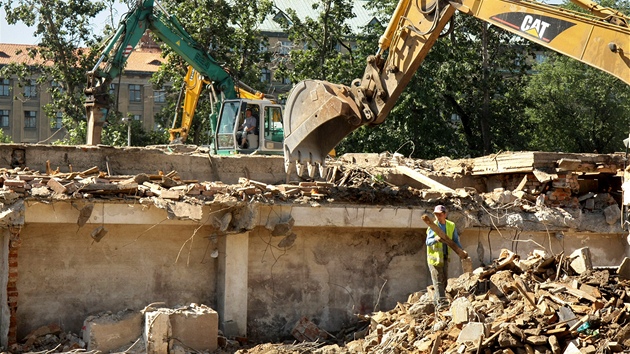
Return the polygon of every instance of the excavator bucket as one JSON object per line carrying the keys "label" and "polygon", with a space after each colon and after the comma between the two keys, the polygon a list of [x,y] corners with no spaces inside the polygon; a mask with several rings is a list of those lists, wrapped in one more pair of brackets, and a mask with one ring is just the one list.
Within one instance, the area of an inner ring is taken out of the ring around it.
{"label": "excavator bucket", "polygon": [[287,173],[293,172],[293,167],[297,168],[297,174],[302,175],[306,166],[311,178],[316,167],[323,168],[326,156],[343,138],[361,125],[361,117],[359,109],[355,103],[350,88],[345,86],[332,84],[324,81],[308,80],[299,83],[292,89],[287,100],[284,112],[283,121],[285,132],[284,146],[285,168]]}

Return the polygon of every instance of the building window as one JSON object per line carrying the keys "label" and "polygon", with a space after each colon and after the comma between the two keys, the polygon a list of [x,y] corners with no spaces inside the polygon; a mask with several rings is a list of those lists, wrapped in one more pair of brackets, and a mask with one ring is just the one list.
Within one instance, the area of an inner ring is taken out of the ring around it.
{"label": "building window", "polygon": [[134,113],[132,117],[133,119],[133,120],[137,121],[141,121],[142,119],[142,115],[135,114]]}
{"label": "building window", "polygon": [[129,101],[132,102],[141,102],[142,100],[141,85],[134,84],[130,84],[129,87]]}
{"label": "building window", "polygon": [[0,127],[5,128],[9,127],[10,115],[10,111],[8,110],[0,110]]}
{"label": "building window", "polygon": [[271,72],[269,69],[265,68],[262,69],[261,78],[261,82],[270,82],[271,80]]}
{"label": "building window", "polygon": [[166,90],[162,89],[164,90],[155,90],[154,93],[154,102],[157,103],[162,103],[166,102]]}
{"label": "building window", "polygon": [[63,116],[61,112],[57,112],[57,113],[54,119],[52,126],[53,129],[58,129],[62,128],[62,118]]}
{"label": "building window", "polygon": [[262,41],[259,45],[259,53],[266,53],[268,50],[267,44],[263,42]]}
{"label": "building window", "polygon": [[109,91],[108,91],[110,95],[116,95],[117,93],[117,91],[116,84],[110,83],[109,87]]}
{"label": "building window", "polygon": [[55,91],[60,92],[58,93],[62,93],[64,92],[64,88],[57,82],[56,81],[52,81],[51,84],[51,88]]}
{"label": "building window", "polygon": [[5,97],[11,96],[10,95],[10,80],[1,78],[0,81],[0,96]]}
{"label": "building window", "polygon": [[36,128],[37,121],[36,118],[36,111],[25,111],[24,114],[24,127],[27,128]]}
{"label": "building window", "polygon": [[24,88],[24,96],[27,97],[32,98],[37,97],[37,85],[35,80],[30,80],[28,84]]}
{"label": "building window", "polygon": [[292,46],[292,42],[290,41],[281,41],[281,46],[279,50],[279,54],[286,55],[288,55],[291,50]]}

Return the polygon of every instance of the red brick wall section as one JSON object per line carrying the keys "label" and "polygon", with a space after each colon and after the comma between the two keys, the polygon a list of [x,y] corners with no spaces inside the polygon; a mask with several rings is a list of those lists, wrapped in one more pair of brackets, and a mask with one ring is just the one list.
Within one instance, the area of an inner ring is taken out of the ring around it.
{"label": "red brick wall section", "polygon": [[18,292],[17,288],[18,272],[18,251],[21,244],[20,235],[20,227],[10,227],[9,230],[10,234],[8,262],[8,278],[7,289],[8,305],[10,313],[10,319],[8,337],[8,345],[10,346],[17,343],[17,318]]}

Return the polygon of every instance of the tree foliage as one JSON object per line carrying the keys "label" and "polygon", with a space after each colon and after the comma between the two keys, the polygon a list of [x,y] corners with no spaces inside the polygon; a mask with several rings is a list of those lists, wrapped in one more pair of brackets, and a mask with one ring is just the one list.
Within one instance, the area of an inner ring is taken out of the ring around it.
{"label": "tree foliage", "polygon": [[525,90],[529,105],[526,110],[527,118],[532,124],[530,148],[538,150],[572,152],[589,152],[608,153],[623,150],[622,140],[627,137],[630,127],[630,87],[617,78],[568,57],[552,54],[546,60],[535,67],[535,73]]}
{"label": "tree foliage", "polygon": [[276,17],[287,34],[293,46],[289,54],[289,59],[277,73],[282,77],[289,77],[294,84],[305,79],[315,79],[348,84],[355,77],[357,58],[349,42],[361,39],[351,29],[348,20],[356,16],[352,11],[354,1],[348,0],[318,0],[312,2],[312,7],[317,17],[300,18],[294,9],[289,9],[281,16]]}

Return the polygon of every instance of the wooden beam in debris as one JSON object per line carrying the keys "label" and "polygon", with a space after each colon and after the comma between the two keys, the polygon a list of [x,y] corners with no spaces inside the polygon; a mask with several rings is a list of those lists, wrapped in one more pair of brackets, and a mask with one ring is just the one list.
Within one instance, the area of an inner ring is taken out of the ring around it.
{"label": "wooden beam in debris", "polygon": [[429,177],[422,174],[406,166],[397,166],[397,170],[403,174],[418,181],[419,182],[433,189],[443,191],[454,192],[454,190],[434,180]]}

